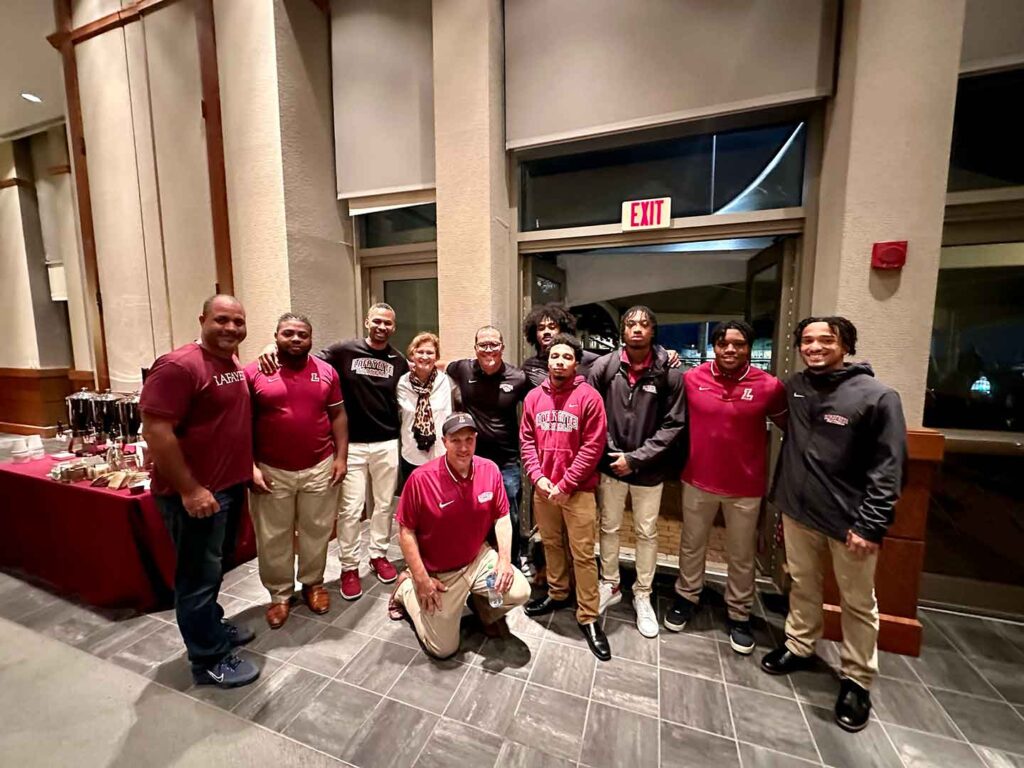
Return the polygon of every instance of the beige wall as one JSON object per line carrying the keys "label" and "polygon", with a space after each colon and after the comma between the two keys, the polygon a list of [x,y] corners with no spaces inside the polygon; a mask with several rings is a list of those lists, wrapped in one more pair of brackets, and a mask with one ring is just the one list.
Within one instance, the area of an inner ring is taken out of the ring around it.
{"label": "beige wall", "polygon": [[[5,329],[6,343],[0,345],[0,368],[39,368],[40,366],[25,245],[23,234],[19,190],[18,186],[0,187],[0,326]],[[0,142],[0,181],[16,177],[13,149],[11,142]]]}
{"label": "beige wall", "polygon": [[1019,0],[967,0],[961,56],[961,73],[977,72],[1024,65],[1024,3]]}
{"label": "beige wall", "polygon": [[[900,390],[909,426],[921,425],[946,189],[946,180],[964,10],[964,0],[905,0],[897,4],[876,0],[852,0],[845,4],[837,90],[827,115],[812,305],[814,314],[843,314],[856,323],[861,337],[857,357],[871,361],[879,378]],[[900,272],[880,272],[869,269],[872,242],[909,240],[908,265]]]}

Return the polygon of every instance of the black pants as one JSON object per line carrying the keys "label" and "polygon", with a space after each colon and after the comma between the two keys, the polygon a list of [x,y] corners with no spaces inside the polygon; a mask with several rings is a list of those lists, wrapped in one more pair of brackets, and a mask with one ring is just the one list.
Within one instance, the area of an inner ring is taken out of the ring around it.
{"label": "black pants", "polygon": [[245,486],[240,484],[213,494],[220,505],[220,511],[208,518],[195,518],[188,515],[180,496],[155,496],[158,507],[175,544],[177,559],[174,588],[176,619],[193,667],[204,668],[215,664],[230,652],[231,646],[222,620],[224,613],[217,600],[223,574],[223,560],[233,551],[239,517],[243,506]]}

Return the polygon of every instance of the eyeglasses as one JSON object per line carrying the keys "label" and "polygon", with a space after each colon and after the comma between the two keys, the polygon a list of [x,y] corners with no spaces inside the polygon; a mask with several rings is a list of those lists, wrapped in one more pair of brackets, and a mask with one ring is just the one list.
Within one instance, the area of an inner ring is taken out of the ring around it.
{"label": "eyeglasses", "polygon": [[501,349],[503,345],[501,342],[486,342],[482,343],[477,343],[476,348],[482,351],[497,351]]}

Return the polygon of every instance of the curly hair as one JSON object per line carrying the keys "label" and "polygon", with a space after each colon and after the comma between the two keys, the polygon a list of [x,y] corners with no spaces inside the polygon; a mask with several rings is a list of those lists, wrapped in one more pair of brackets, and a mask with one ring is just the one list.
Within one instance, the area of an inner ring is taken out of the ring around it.
{"label": "curly hair", "polygon": [[541,350],[537,338],[537,329],[540,322],[546,318],[550,319],[557,323],[561,333],[572,335],[576,333],[576,318],[563,304],[551,302],[533,307],[525,319],[523,325],[523,331],[526,339],[540,354]]}
{"label": "curly hair", "polygon": [[798,323],[793,333],[794,348],[799,349],[803,332],[811,323],[826,323],[845,348],[848,354],[856,354],[857,330],[853,323],[843,316],[812,316],[803,319]]}

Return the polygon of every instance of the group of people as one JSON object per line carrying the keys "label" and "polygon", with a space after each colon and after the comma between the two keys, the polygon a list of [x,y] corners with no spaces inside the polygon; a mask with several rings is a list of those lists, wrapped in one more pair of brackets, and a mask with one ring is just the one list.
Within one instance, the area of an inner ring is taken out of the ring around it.
{"label": "group of people", "polygon": [[[196,683],[231,687],[251,683],[260,671],[232,650],[252,639],[252,631],[227,621],[217,601],[226,551],[248,486],[261,579],[270,594],[266,623],[278,629],[289,617],[296,578],[305,604],[317,614],[331,609],[324,578],[329,540],[335,522],[341,563],[340,597],[360,598],[360,525],[370,483],[369,567],[379,582],[396,584],[386,609],[393,620],[409,620],[426,653],[442,659],[458,652],[461,614],[468,603],[491,637],[509,632],[503,616],[520,604],[531,617],[573,607],[581,633],[597,659],[613,655],[598,617],[621,599],[619,533],[629,498],[635,537],[636,579],[631,592],[638,631],[646,638],[683,629],[700,605],[708,538],[719,508],[726,519],[728,637],[733,651],[750,655],[756,646],[751,625],[758,523],[767,483],[768,420],[786,433],[772,494],[782,512],[791,592],[785,644],[762,658],[763,671],[780,675],[808,666],[822,629],[823,551],[829,548],[842,599],[842,682],[835,715],[840,727],[857,731],[869,722],[871,683],[877,672],[878,613],[873,592],[875,561],[901,489],[906,432],[898,393],[876,380],[869,366],[845,362],[856,350],[856,328],[843,317],[810,317],[798,323],[793,339],[806,368],[784,383],[750,364],[754,330],[742,320],[720,323],[710,335],[715,359],[683,373],[677,355],[657,344],[657,317],[650,308],[636,305],[621,315],[621,347],[601,357],[581,349],[572,315],[557,303],[536,307],[525,320],[525,336],[538,352],[519,368],[505,361],[501,329],[484,325],[474,338],[475,358],[442,363],[438,336],[420,332],[402,355],[389,344],[397,321],[390,305],[374,304],[365,318],[365,338],[339,342],[312,356],[312,324],[293,312],[280,317],[273,344],[244,369],[236,353],[246,334],[244,310],[236,298],[218,294],[203,304],[200,339],[158,358],[144,383],[140,406],[153,467],[152,489],[178,550],[174,605]],[[683,523],[674,601],[660,625],[651,598],[658,556],[657,524],[665,480],[682,480]],[[532,601],[520,506],[524,477],[532,487],[532,512],[542,540],[547,591]],[[405,566],[401,575],[387,556],[392,530],[391,506],[401,476],[397,534]]]}

